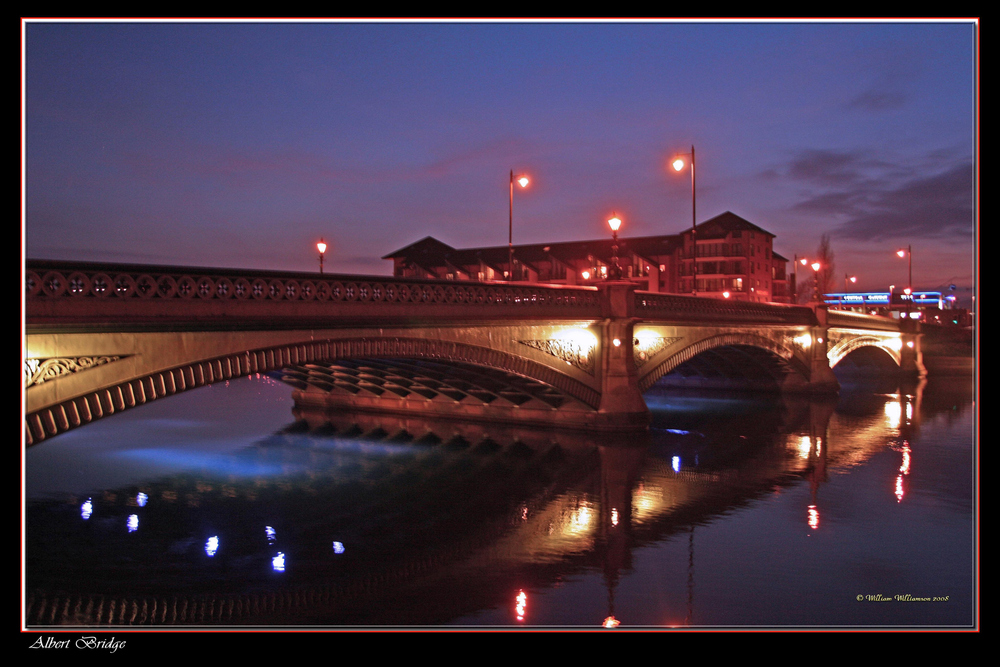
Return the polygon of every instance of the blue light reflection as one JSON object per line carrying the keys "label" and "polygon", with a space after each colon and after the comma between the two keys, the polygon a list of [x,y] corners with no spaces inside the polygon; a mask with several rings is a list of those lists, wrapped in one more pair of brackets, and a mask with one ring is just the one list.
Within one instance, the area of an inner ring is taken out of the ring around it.
{"label": "blue light reflection", "polygon": [[214,556],[218,550],[219,546],[219,540],[218,536],[213,536],[208,538],[205,545],[205,550],[206,554],[210,557]]}

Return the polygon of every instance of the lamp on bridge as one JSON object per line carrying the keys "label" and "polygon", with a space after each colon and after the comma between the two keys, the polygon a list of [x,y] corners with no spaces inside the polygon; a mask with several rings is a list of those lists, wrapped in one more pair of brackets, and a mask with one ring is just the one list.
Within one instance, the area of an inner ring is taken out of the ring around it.
{"label": "lamp on bridge", "polygon": [[[690,153],[685,153],[677,154],[672,161],[671,165],[676,172],[679,172],[689,165],[691,174],[692,216],[692,294],[696,294],[697,290],[697,256],[696,233],[696,191],[695,168],[695,149],[692,144]],[[690,156],[690,163],[686,160]]]}
{"label": "lamp on bridge", "polygon": [[817,261],[809,262],[808,258],[803,257],[796,260],[803,266],[809,266],[814,272],[814,283],[812,301],[819,302],[820,300],[818,276],[818,273],[822,266],[821,262]]}
{"label": "lamp on bridge", "polygon": [[[912,254],[911,245],[908,245],[906,249],[900,249],[896,251],[897,256],[901,258],[906,257],[908,258],[908,279],[907,288],[904,292],[908,295],[912,295]],[[909,317],[910,309],[910,305],[912,302],[912,298],[907,301],[907,317]]]}
{"label": "lamp on bridge", "polygon": [[622,270],[619,264],[618,253],[618,239],[617,234],[622,222],[613,212],[613,217],[607,221],[612,231],[613,237],[613,244],[612,249],[613,253],[612,260],[612,265],[609,269],[607,279],[612,280],[620,280],[622,276]]}
{"label": "lamp on bridge", "polygon": [[848,287],[848,283],[854,284],[858,281],[856,276],[850,276],[849,274],[845,274],[844,281],[845,279],[845,292],[847,292],[849,288]]}
{"label": "lamp on bridge", "polygon": [[814,261],[810,265],[814,272],[814,300],[818,302],[820,299],[819,290],[818,273],[822,266],[820,262]]}
{"label": "lamp on bridge", "polygon": [[509,212],[509,252],[508,275],[508,280],[514,280],[514,275],[513,252],[512,239],[512,211],[514,186],[515,182],[522,188],[526,187],[530,181],[527,176],[522,174],[515,179],[512,169],[510,172],[510,189]]}
{"label": "lamp on bridge", "polygon": [[316,245],[319,252],[319,261],[320,273],[323,274],[323,268],[324,256],[328,246],[322,237]]}

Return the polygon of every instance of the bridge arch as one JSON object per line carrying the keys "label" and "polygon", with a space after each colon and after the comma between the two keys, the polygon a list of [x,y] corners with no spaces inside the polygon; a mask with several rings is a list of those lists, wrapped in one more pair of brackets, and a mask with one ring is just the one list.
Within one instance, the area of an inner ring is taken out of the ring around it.
{"label": "bridge arch", "polygon": [[459,342],[402,337],[358,338],[307,340],[224,354],[142,374],[58,403],[25,416],[25,443],[29,446],[62,432],[157,399],[221,381],[279,370],[285,367],[318,362],[357,358],[408,358],[472,364],[519,375],[547,384],[594,409],[600,402],[599,392],[581,382],[540,363],[505,352]]}
{"label": "bridge arch", "polygon": [[700,355],[724,348],[733,348],[740,351],[749,366],[757,372],[764,371],[775,381],[775,388],[781,387],[787,375],[793,372],[808,380],[809,374],[808,366],[796,356],[796,349],[770,338],[747,332],[729,332],[706,337],[678,351],[657,365],[639,378],[639,389],[644,392],[662,378]]}
{"label": "bridge arch", "polygon": [[894,363],[898,369],[902,364],[902,342],[899,336],[879,336],[862,334],[843,338],[835,343],[828,351],[828,359],[831,368],[835,368],[847,357],[853,353],[866,348],[873,348],[883,351]]}

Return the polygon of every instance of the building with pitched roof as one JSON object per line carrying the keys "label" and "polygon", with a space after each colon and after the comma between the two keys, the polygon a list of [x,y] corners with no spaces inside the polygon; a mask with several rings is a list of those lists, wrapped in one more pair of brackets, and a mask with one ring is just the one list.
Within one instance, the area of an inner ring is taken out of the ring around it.
{"label": "building with pitched roof", "polygon": [[[665,293],[686,294],[760,302],[791,302],[795,293],[786,276],[787,259],[772,251],[774,235],[733,213],[726,212],[680,234],[618,239],[618,260],[623,279],[636,283],[639,289]],[[604,280],[613,264],[613,243],[611,239],[546,243],[514,246],[512,267],[507,246],[456,249],[430,236],[382,257],[393,262],[393,274],[397,277],[429,278],[489,282],[500,281],[584,285]]]}

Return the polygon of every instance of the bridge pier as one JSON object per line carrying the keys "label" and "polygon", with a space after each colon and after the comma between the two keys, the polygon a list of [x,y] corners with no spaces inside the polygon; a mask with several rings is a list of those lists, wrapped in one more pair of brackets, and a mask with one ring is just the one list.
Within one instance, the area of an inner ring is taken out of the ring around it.
{"label": "bridge pier", "polygon": [[920,332],[920,323],[911,319],[901,321],[900,328],[902,345],[900,349],[900,372],[915,379],[921,379],[927,377],[927,370],[924,365],[921,347],[922,334]]}
{"label": "bridge pier", "polygon": [[789,374],[780,388],[783,393],[824,394],[837,395],[840,385],[831,367],[828,354],[830,349],[828,311],[826,304],[813,304],[812,308],[816,318],[815,324],[809,328],[809,341],[806,358],[808,377],[804,377],[798,374]]}
{"label": "bridge pier", "polygon": [[824,303],[815,307],[817,325],[812,330],[812,340],[810,360],[810,374],[808,386],[808,392],[818,394],[835,394],[839,392],[840,385],[830,366],[828,353],[829,349],[829,327],[828,308]]}
{"label": "bridge pier", "polygon": [[634,343],[633,328],[637,320],[632,313],[635,285],[625,282],[609,282],[599,286],[603,319],[599,326],[601,334],[600,347],[600,361],[601,395],[595,427],[605,429],[638,428],[646,429],[650,421],[650,413],[640,390],[633,348]]}

